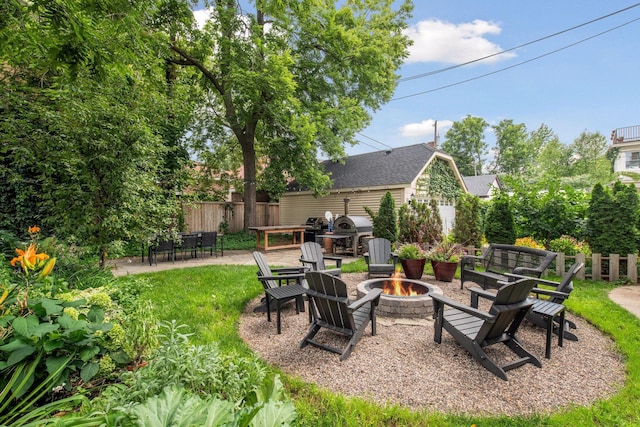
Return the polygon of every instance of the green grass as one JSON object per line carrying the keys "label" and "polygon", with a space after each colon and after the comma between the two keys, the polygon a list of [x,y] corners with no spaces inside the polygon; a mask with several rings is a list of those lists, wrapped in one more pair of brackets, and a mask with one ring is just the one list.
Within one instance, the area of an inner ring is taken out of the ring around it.
{"label": "green grass", "polygon": [[[523,417],[480,417],[411,411],[398,405],[379,406],[362,399],[345,397],[320,390],[316,386],[281,373],[285,384],[296,405],[299,426],[356,426],[373,425],[406,426],[505,426],[640,426],[640,353],[640,320],[615,304],[607,296],[613,285],[603,282],[579,281],[567,304],[570,310],[586,319],[614,339],[618,350],[624,357],[627,370],[625,386],[611,399],[597,402],[591,406],[568,409],[554,414]],[[207,266],[202,267],[164,271],[146,275],[154,286],[147,294],[157,308],[157,315],[164,320],[176,319],[180,323],[189,325],[194,333],[193,343],[219,342],[222,351],[249,354],[250,350],[239,337],[237,331],[240,314],[246,303],[263,292],[256,278],[254,266]],[[343,272],[366,271],[364,260],[343,265]],[[576,359],[576,365],[582,362]]]}

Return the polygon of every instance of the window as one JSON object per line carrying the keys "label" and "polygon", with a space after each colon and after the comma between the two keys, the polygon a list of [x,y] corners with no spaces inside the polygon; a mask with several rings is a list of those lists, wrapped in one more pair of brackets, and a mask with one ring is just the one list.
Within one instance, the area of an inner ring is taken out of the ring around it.
{"label": "window", "polygon": [[626,166],[625,164],[626,169],[640,169],[640,152],[627,152],[626,155]]}

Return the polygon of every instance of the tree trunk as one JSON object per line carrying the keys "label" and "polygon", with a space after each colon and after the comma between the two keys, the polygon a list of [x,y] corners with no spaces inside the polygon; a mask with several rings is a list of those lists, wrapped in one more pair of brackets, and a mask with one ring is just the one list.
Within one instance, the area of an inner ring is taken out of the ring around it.
{"label": "tree trunk", "polygon": [[243,155],[244,177],[244,230],[248,232],[248,228],[256,225],[256,180],[257,176],[255,147],[254,142],[254,127],[245,126],[241,135],[237,135],[239,141],[241,146]]}

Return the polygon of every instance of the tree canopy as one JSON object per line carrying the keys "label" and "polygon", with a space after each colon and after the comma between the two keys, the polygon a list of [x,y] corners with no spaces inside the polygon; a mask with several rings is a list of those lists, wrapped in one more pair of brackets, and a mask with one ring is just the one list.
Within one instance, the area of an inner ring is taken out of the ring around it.
{"label": "tree canopy", "polygon": [[[367,125],[370,119],[369,112],[377,109],[392,96],[397,80],[396,72],[407,55],[408,38],[402,33],[412,8],[409,1],[402,2],[395,11],[391,0],[357,0],[322,2],[306,0],[291,2],[253,1],[254,12],[246,12],[237,1],[206,2],[209,18],[203,27],[198,27],[188,13],[189,1],[165,1],[157,13],[158,28],[164,31],[171,54],[166,58],[174,64],[196,68],[202,77],[199,81],[206,102],[200,110],[197,141],[213,139],[214,146],[230,145],[232,151],[241,151],[243,160],[245,211],[245,228],[254,224],[257,181],[261,177],[272,196],[284,193],[287,176],[295,176],[296,180],[320,195],[330,184],[329,177],[323,174],[318,159],[318,151],[334,159],[344,157],[344,144],[353,142],[354,134]],[[207,145],[200,143],[198,147],[203,150]]]}
{"label": "tree canopy", "polygon": [[484,167],[485,156],[487,149],[487,144],[484,138],[484,131],[489,125],[484,119],[469,115],[461,121],[454,122],[452,126],[447,132],[445,136],[446,139],[441,148],[453,157],[460,172],[464,176],[468,176],[481,175]]}
{"label": "tree canopy", "polygon": [[176,221],[178,205],[171,202],[180,186],[177,172],[183,169],[186,151],[181,148],[180,140],[190,116],[188,105],[180,99],[181,110],[173,108],[181,92],[170,90],[165,74],[165,62],[159,58],[154,40],[144,36],[144,2],[94,1],[88,0],[79,2],[8,2],[0,25],[0,60],[4,65],[0,75],[3,97],[0,109],[0,174],[7,184],[0,189],[0,204],[4,212],[2,227],[23,235],[28,226],[38,224],[50,232],[65,236],[70,240],[100,248],[104,265],[107,244],[117,239],[142,239]]}

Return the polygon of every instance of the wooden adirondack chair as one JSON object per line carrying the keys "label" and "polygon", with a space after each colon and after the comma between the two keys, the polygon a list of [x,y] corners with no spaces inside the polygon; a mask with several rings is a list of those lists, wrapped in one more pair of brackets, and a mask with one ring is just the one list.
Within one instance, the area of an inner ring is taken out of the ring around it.
{"label": "wooden adirondack chair", "polygon": [[[340,277],[341,273],[342,258],[333,256],[328,256],[323,254],[321,245],[315,242],[306,242],[301,245],[302,256],[301,256],[300,260],[305,266],[310,267],[311,271],[320,271]],[[328,269],[325,264],[325,260],[330,260],[335,262],[335,268]]]}
{"label": "wooden adirondack chair", "polygon": [[[553,306],[562,305],[569,296],[573,289],[573,281],[575,277],[584,267],[584,263],[575,262],[568,270],[560,282],[542,279],[535,279],[536,285],[545,285],[555,287],[555,290],[536,287],[533,288],[531,292],[535,297],[531,297],[533,304],[531,311],[527,314],[526,319],[537,326],[547,329],[549,337],[552,332],[558,336],[560,330],[564,330],[563,338],[573,341],[578,341],[578,337],[573,333],[569,329],[576,329],[575,323],[567,319],[563,319],[564,325],[560,328],[560,316],[556,316],[551,319],[545,313],[558,311],[553,309]],[[488,299],[493,299],[495,294],[476,288],[470,288],[471,294],[471,303],[473,307],[478,307],[478,297],[482,297]],[[508,274],[511,279],[524,278],[523,276]]]}
{"label": "wooden adirondack chair", "polygon": [[304,268],[300,267],[294,268],[285,268],[271,269],[268,265],[264,255],[257,251],[252,253],[259,268],[257,275],[265,290],[265,305],[256,307],[253,311],[266,311],[268,321],[271,321],[270,313],[274,303],[277,314],[277,333],[281,334],[281,304],[292,300],[296,300],[296,314],[304,310],[304,296],[306,289],[303,284],[304,274]]}
{"label": "wooden adirondack chair", "polygon": [[398,259],[398,255],[391,252],[391,243],[388,239],[382,238],[375,238],[369,241],[369,250],[364,256],[368,269],[368,278],[371,278],[371,274],[380,275],[392,276],[395,272]]}
{"label": "wooden adirondack chair", "polygon": [[[515,335],[520,325],[533,303],[528,297],[536,282],[535,279],[528,278],[510,282],[502,282],[490,310],[486,312],[476,308],[462,304],[440,295],[432,294],[434,309],[434,341],[440,344],[442,336],[442,328],[446,329],[454,338],[463,347],[484,367],[492,373],[502,379],[507,380],[506,371],[513,369],[528,363],[541,367],[541,362],[521,345]],[[519,358],[500,366],[488,356],[483,348],[501,342],[514,352]]]}
{"label": "wooden adirondack chair", "polygon": [[[309,299],[309,309],[313,319],[308,333],[301,342],[300,347],[303,348],[309,344],[339,354],[341,361],[348,358],[355,346],[362,336],[367,325],[371,322],[372,328],[372,335],[376,335],[376,325],[375,308],[379,301],[382,289],[373,289],[366,295],[356,301],[349,301],[346,283],[334,275],[321,272],[307,272],[306,277],[308,286],[307,295]],[[317,341],[313,338],[321,328],[326,328],[351,338],[345,348],[339,349]]]}

